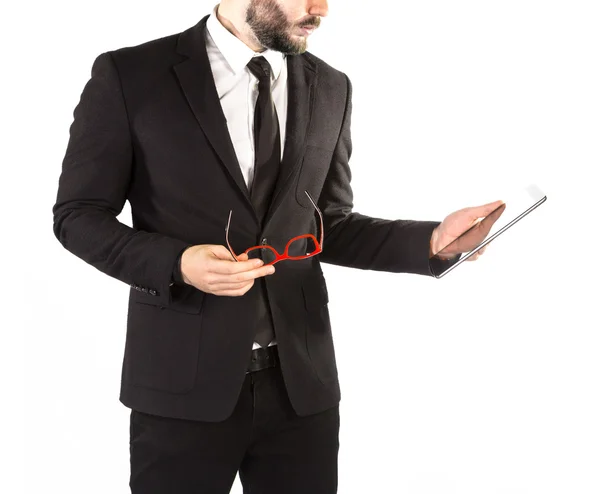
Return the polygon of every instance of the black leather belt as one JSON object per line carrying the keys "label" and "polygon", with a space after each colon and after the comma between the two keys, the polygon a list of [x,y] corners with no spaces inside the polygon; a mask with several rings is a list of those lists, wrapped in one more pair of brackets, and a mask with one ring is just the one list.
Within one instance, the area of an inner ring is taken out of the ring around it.
{"label": "black leather belt", "polygon": [[277,344],[264,348],[260,347],[252,350],[251,357],[246,373],[246,374],[268,368],[277,366],[279,362]]}

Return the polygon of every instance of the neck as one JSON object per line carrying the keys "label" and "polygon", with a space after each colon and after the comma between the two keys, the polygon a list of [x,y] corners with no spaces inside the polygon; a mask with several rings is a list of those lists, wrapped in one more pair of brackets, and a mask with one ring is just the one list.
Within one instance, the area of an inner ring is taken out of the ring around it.
{"label": "neck", "polygon": [[255,52],[263,52],[265,48],[259,44],[245,20],[245,13],[246,9],[234,4],[228,0],[224,0],[217,6],[217,18],[225,28]]}

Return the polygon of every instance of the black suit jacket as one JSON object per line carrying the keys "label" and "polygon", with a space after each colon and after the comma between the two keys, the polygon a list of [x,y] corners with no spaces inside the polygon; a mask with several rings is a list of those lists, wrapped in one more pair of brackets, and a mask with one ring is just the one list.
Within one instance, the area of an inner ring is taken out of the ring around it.
{"label": "black suit jacket", "polygon": [[[430,275],[429,241],[436,222],[376,219],[354,212],[349,163],[351,152],[351,86],[348,77],[309,53],[287,57],[289,102],[284,153],[276,189],[263,228],[260,228],[231,142],[208,61],[204,35],[207,16],[184,32],[136,46],[103,53],[94,61],[91,76],[76,107],[53,212],[55,234],[65,248],[104,273],[131,285],[120,399],[127,406],[153,414],[220,422],[232,413],[244,378],[252,345],[258,282],[242,297],[221,297],[170,282],[178,254],[190,244],[225,244],[224,232],[230,208],[234,211],[230,233],[233,249],[240,252],[263,241],[281,251],[289,238],[310,232],[318,237],[317,216],[304,193],[305,189],[316,199],[325,219],[324,253],[306,260],[280,262],[274,275],[265,279],[277,338],[282,371],[292,405],[299,415],[313,414],[338,404],[340,393],[328,308],[328,293],[320,262],[363,269]],[[126,200],[130,200],[133,229],[116,220]]]}

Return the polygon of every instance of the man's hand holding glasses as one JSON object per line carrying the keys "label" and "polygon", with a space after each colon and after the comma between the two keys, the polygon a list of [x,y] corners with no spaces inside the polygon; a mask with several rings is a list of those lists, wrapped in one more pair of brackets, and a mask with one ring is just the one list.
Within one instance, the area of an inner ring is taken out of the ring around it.
{"label": "man's hand holding glasses", "polygon": [[182,276],[185,282],[204,292],[220,296],[240,296],[245,294],[253,285],[256,278],[273,274],[275,269],[272,265],[264,266],[262,259],[249,259],[245,253],[237,257],[239,262],[232,262],[231,254],[225,246],[208,244],[191,246],[184,251],[181,260],[181,268]]}
{"label": "man's hand holding glasses", "polygon": [[[271,275],[275,272],[274,264],[284,260],[302,260],[319,254],[323,251],[324,230],[322,214],[311,196],[305,191],[319,217],[320,239],[318,240],[311,234],[305,234],[293,238],[286,244],[283,253],[278,253],[276,249],[268,245],[263,245],[250,247],[241,254],[235,254],[229,240],[229,231],[233,212],[230,211],[225,231],[226,246],[208,244],[191,246],[184,251],[181,260],[181,271],[184,282],[189,284],[204,292],[222,296],[242,296],[253,286],[255,278]],[[252,251],[263,254],[267,259],[266,265],[262,259],[254,258],[250,259],[248,255]],[[297,247],[305,247],[305,252],[298,255],[290,255],[290,250]]]}

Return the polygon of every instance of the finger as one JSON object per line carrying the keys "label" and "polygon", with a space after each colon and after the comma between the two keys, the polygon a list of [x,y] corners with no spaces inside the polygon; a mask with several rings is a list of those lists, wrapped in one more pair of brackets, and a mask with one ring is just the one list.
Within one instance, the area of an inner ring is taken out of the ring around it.
{"label": "finger", "polygon": [[263,266],[264,262],[260,259],[251,259],[241,260],[238,262],[231,262],[231,254],[229,260],[213,259],[209,259],[207,266],[209,272],[227,275],[239,273],[256,269]]}
{"label": "finger", "polygon": [[473,261],[478,259],[485,251],[487,247],[487,245],[478,250],[478,251],[466,260],[469,261]]}
{"label": "finger", "polygon": [[[221,260],[227,260],[232,261],[232,254],[226,246],[222,245],[210,245],[210,252],[213,258]],[[240,259],[242,255],[248,257],[244,254],[236,256]]]}
{"label": "finger", "polygon": [[243,289],[229,290],[222,291],[216,294],[216,295],[221,296],[230,296],[228,297],[240,296],[244,295],[248,290],[248,288],[241,288]]}
{"label": "finger", "polygon": [[209,282],[208,286],[213,293],[216,292],[231,290],[236,290],[241,289],[248,286],[252,286],[254,284],[254,280],[248,280],[250,281],[238,282],[224,282],[220,281],[214,282]]}
{"label": "finger", "polygon": [[[478,250],[474,255],[473,253],[473,257],[477,256],[478,257],[485,252],[485,247],[482,247],[482,248]],[[486,246],[487,248],[487,245]]]}
{"label": "finger", "polygon": [[242,295],[248,292],[254,283],[245,283],[238,286],[233,286],[233,285],[228,288],[224,287],[211,289],[210,291],[213,295],[222,296],[227,296],[232,297]]}
{"label": "finger", "polygon": [[[275,270],[274,266],[269,265],[267,266],[263,266],[258,268],[254,267],[251,269],[243,271],[215,273],[212,278],[211,283],[237,283],[246,282],[261,277],[273,274]],[[237,266],[238,263],[234,264]]]}
{"label": "finger", "polygon": [[[208,266],[208,271],[219,274],[237,274],[255,269],[263,265],[264,261],[255,258],[249,259],[246,253],[241,254],[237,256],[238,262],[232,262],[232,253],[224,246],[220,245],[211,246],[211,251],[214,255],[214,258],[209,260]],[[262,272],[256,276],[250,278],[271,274],[268,269],[266,272]]]}
{"label": "finger", "polygon": [[466,209],[473,218],[478,218],[485,217],[501,205],[503,204],[503,200],[498,200],[481,206],[471,207]]}
{"label": "finger", "polygon": [[480,254],[476,253],[474,254],[467,259],[468,262],[474,261],[478,259],[479,255]]}
{"label": "finger", "polygon": [[222,245],[210,245],[210,253],[212,254],[212,258],[216,260],[227,261],[239,262],[248,261],[248,255],[244,252],[241,254],[235,254],[229,250],[226,246]]}
{"label": "finger", "polygon": [[[249,260],[248,256],[245,252],[238,255],[234,255],[228,248],[223,245],[213,245],[210,249],[213,259],[217,260],[238,262],[244,262]],[[263,265],[257,261],[261,260],[257,259],[256,265],[258,266]],[[235,267],[231,269],[235,271]]]}

